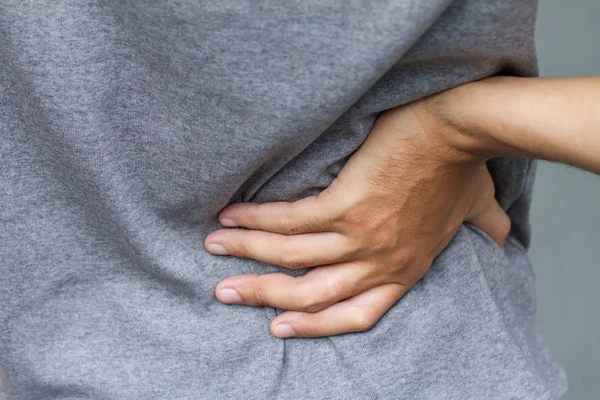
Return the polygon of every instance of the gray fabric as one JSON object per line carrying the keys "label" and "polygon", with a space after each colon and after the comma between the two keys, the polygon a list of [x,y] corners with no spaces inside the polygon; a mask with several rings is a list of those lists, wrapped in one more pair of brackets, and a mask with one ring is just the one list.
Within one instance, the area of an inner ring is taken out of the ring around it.
{"label": "gray fabric", "polygon": [[464,225],[425,278],[368,332],[315,339],[275,339],[269,332],[269,321],[282,310],[221,305],[214,297],[214,286],[229,275],[273,272],[280,268],[242,259],[210,256],[203,248],[203,238],[218,227],[216,213],[230,202],[290,200],[313,194],[328,186],[348,157],[362,142],[380,111],[459,84],[498,73],[536,75],[533,41],[535,2],[530,0],[384,1],[154,1],[0,0],[0,392],[8,399],[148,399],[285,398],[372,399],[556,399],[566,390],[565,377],[536,332],[533,276],[526,252],[529,239],[528,212],[534,169],[530,161],[509,159],[492,162],[501,202],[509,211],[515,227],[503,255],[483,232]]}

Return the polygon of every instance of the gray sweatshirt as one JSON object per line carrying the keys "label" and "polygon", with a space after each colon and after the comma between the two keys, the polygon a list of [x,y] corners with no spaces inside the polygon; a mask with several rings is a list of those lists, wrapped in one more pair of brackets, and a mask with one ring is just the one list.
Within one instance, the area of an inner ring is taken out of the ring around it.
{"label": "gray sweatshirt", "polygon": [[210,256],[203,248],[203,237],[220,227],[216,215],[227,203],[293,200],[317,193],[328,186],[366,136],[379,112],[448,88],[495,74],[532,76],[537,74],[533,41],[536,2],[531,0],[288,0],[164,1],[138,0],[0,0],[0,398],[29,399],[558,399],[566,389],[565,376],[536,332],[533,274],[526,250],[529,242],[528,213],[534,169],[529,159],[499,159],[490,163],[501,203],[511,216],[514,227],[503,254],[481,230],[465,224],[425,277],[368,332],[313,339],[277,339],[269,333],[269,321],[283,310],[220,304],[213,295],[216,284],[228,276],[288,270],[246,259]]}

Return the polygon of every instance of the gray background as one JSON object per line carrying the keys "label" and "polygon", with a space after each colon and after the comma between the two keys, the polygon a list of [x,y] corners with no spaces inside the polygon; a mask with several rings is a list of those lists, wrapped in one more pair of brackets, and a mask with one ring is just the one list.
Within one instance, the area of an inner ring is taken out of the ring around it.
{"label": "gray background", "polygon": [[[538,321],[542,334],[555,356],[565,368],[569,379],[569,390],[564,400],[600,399],[600,307],[600,199],[600,178],[591,174],[560,165],[541,163],[539,167],[532,212],[533,238],[531,257],[537,277],[538,305]],[[540,0],[538,26],[536,38],[541,72],[542,76],[561,76],[600,75],[600,0]]]}

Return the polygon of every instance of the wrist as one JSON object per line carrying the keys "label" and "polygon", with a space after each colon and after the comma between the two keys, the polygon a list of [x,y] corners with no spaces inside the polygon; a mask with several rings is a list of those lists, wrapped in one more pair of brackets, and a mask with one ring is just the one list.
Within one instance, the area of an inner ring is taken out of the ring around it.
{"label": "wrist", "polygon": [[431,115],[436,121],[440,134],[447,143],[458,151],[468,154],[477,159],[486,160],[493,157],[521,155],[507,140],[508,136],[504,132],[508,129],[502,124],[506,119],[505,113],[510,112],[506,106],[512,101],[510,92],[510,88],[515,80],[522,78],[504,77],[493,77],[481,81],[477,81],[456,87],[425,99],[425,105]]}
{"label": "wrist", "polygon": [[481,162],[486,160],[481,138],[474,134],[473,123],[468,119],[472,113],[469,101],[471,89],[463,90],[464,86],[456,88],[427,97],[414,103],[411,107],[414,113],[427,134],[429,142],[433,143],[435,147],[442,149],[449,156],[447,161],[460,163]]}

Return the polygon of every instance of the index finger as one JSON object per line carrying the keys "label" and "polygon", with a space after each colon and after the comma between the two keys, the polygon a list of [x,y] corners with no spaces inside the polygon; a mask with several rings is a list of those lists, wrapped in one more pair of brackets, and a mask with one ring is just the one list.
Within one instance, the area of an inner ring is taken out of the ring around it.
{"label": "index finger", "polygon": [[324,200],[321,195],[315,195],[293,202],[275,202],[259,204],[253,203],[239,203],[228,206],[219,213],[219,220],[222,225],[229,227],[243,227],[257,230],[261,230],[289,235],[294,235],[304,233],[328,232],[334,229],[335,221],[340,214],[341,204],[336,205],[331,201]]}

